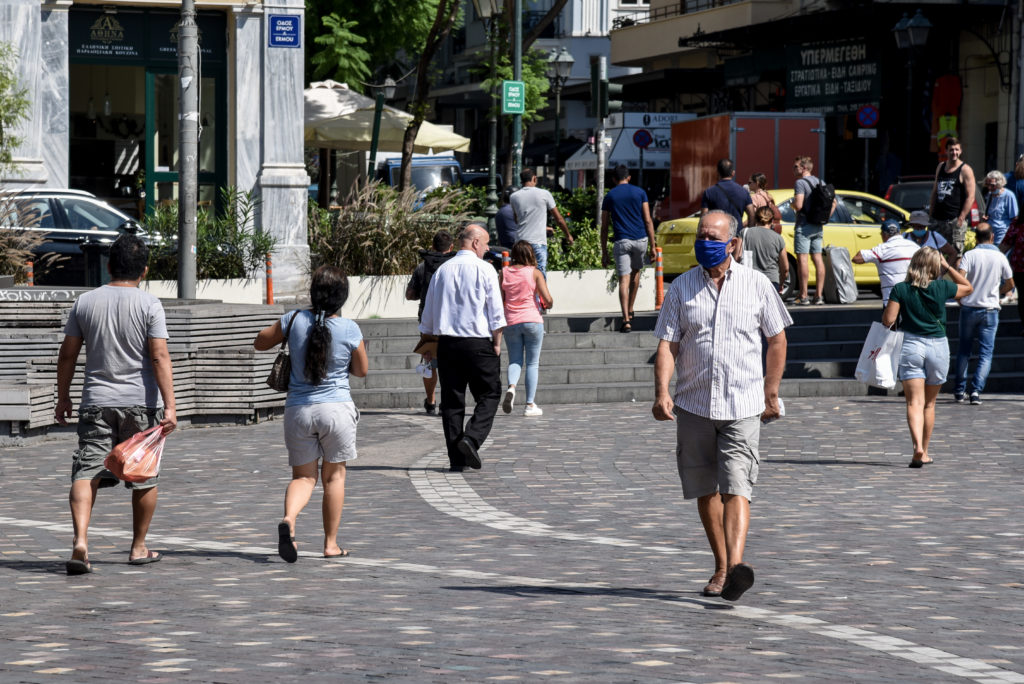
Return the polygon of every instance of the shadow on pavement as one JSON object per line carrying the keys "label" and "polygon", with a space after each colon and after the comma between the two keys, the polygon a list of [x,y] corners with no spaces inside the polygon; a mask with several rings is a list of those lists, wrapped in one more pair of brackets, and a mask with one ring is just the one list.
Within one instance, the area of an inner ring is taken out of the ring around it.
{"label": "shadow on pavement", "polygon": [[688,596],[658,590],[624,587],[541,587],[529,585],[481,586],[446,586],[440,588],[455,591],[480,591],[525,597],[530,596],[544,596],[593,595],[666,601],[691,604],[710,610],[721,610],[732,609],[733,605],[714,599],[692,598]]}
{"label": "shadow on pavement", "polygon": [[857,461],[829,459],[787,459],[763,458],[764,463],[800,465],[830,465],[853,466],[866,466],[900,468],[906,468],[906,462]]}

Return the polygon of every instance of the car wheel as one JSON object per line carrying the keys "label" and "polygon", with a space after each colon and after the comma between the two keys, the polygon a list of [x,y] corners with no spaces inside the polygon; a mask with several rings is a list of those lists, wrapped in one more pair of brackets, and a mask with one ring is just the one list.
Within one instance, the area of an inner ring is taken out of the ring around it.
{"label": "car wheel", "polygon": [[797,264],[795,259],[792,255],[788,255],[788,261],[789,265],[788,276],[780,295],[784,301],[794,297],[797,290]]}

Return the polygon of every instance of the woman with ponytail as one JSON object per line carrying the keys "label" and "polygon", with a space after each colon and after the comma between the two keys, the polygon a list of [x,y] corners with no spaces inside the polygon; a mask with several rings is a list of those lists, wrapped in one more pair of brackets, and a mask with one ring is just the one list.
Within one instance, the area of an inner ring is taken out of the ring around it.
{"label": "woman with ponytail", "polygon": [[278,553],[286,561],[293,564],[298,558],[295,536],[295,519],[309,501],[319,476],[324,490],[322,509],[324,532],[323,557],[328,558],[345,557],[349,552],[338,545],[337,537],[344,500],[346,462],[356,458],[356,426],[359,415],[350,395],[349,376],[365,377],[368,370],[368,358],[360,329],[354,321],[339,316],[348,295],[348,277],[338,267],[322,266],[313,275],[310,289],[311,309],[289,312],[257,335],[254,346],[259,351],[269,350],[280,344],[287,333],[292,367],[285,407],[284,433],[292,474],[285,496],[284,516],[278,526]]}

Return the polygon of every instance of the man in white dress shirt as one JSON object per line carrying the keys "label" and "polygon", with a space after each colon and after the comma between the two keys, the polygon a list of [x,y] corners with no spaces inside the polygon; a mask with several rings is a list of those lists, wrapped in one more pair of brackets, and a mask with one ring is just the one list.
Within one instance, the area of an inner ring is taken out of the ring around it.
{"label": "man in white dress shirt", "polygon": [[[506,324],[497,274],[493,266],[482,258],[488,248],[488,232],[480,225],[470,224],[458,235],[458,252],[434,273],[425,301],[419,329],[421,333],[438,336],[438,372],[441,382],[441,413],[451,470],[458,473],[466,466],[476,469],[482,467],[478,451],[490,432],[501,394],[500,371],[500,356],[502,332]],[[465,393],[468,385],[476,403],[472,418],[465,422]],[[429,363],[431,353],[423,355]]]}
{"label": "man in white dress shirt", "polygon": [[[753,584],[753,569],[742,562],[750,516],[749,504],[758,473],[760,424],[780,417],[779,386],[786,358],[785,328],[793,323],[774,285],[763,274],[737,263],[729,256],[735,245],[738,227],[736,219],[721,211],[711,211],[701,219],[694,247],[700,265],[675,279],[667,293],[653,334],[660,340],[655,357],[656,398],[651,412],[658,421],[677,421],[677,462],[685,499],[697,499],[699,514],[715,558],[715,572],[702,592],[706,596],[718,596],[734,602]],[[762,335],[768,340],[766,371],[762,374]],[[676,375],[675,397],[668,390],[673,371]]]}
{"label": "man in white dress shirt", "polygon": [[886,219],[880,226],[881,235],[883,242],[870,249],[861,250],[852,257],[852,262],[856,264],[875,263],[878,271],[884,309],[887,304],[891,290],[896,284],[905,280],[910,260],[920,247],[915,243],[903,237],[901,223],[895,219]]}

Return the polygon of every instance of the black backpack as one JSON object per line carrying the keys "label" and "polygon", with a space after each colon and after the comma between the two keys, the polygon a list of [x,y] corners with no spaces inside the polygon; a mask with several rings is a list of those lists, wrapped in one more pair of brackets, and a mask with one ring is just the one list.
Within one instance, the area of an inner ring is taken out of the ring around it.
{"label": "black backpack", "polygon": [[835,190],[833,185],[820,181],[812,188],[810,194],[805,200],[803,208],[803,213],[808,224],[821,225],[828,223],[832,212],[832,205],[835,199]]}

